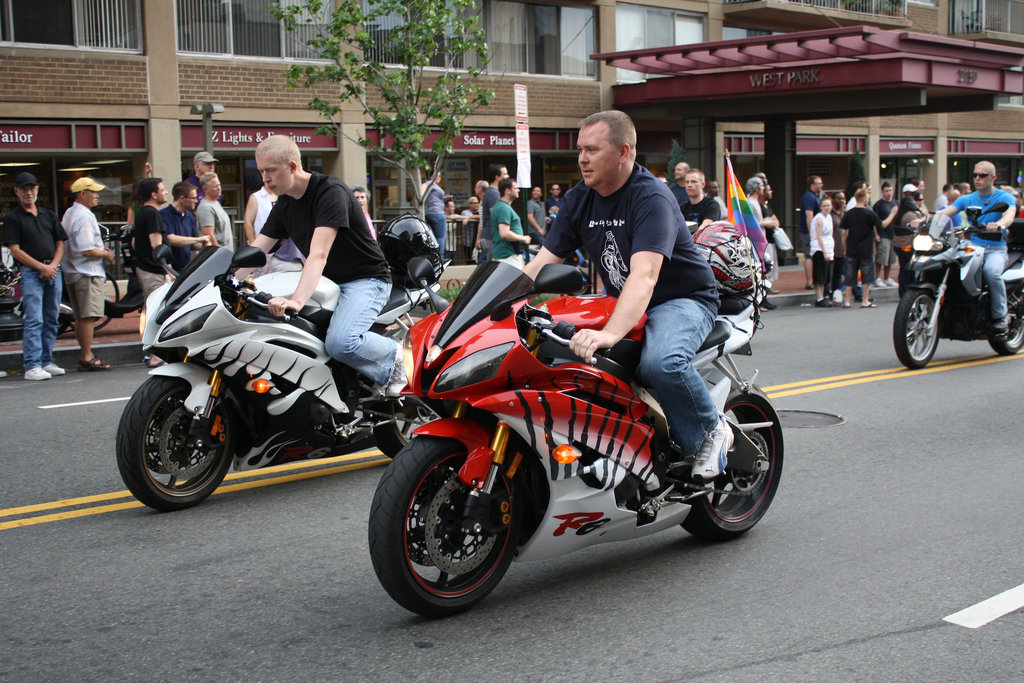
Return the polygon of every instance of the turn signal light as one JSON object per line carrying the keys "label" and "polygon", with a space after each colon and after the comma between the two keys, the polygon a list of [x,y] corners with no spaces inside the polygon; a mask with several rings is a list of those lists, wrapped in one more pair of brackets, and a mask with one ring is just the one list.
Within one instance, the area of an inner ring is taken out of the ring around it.
{"label": "turn signal light", "polygon": [[273,386],[271,382],[265,379],[258,379],[251,382],[251,389],[258,394],[264,394],[270,391]]}
{"label": "turn signal light", "polygon": [[563,444],[556,447],[552,452],[552,457],[558,462],[564,464],[568,464],[576,461],[581,455],[579,451],[570,445],[566,444]]}

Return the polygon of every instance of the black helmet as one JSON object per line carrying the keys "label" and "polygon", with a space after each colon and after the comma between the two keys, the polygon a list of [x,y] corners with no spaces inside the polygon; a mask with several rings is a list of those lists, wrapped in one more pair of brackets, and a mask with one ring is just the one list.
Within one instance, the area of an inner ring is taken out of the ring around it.
{"label": "black helmet", "polygon": [[412,258],[418,256],[427,258],[433,266],[436,278],[440,279],[443,267],[438,243],[429,225],[414,214],[405,214],[395,219],[380,231],[378,239],[391,271],[395,282],[404,286],[418,287],[419,285],[410,281],[407,271],[407,263]]}

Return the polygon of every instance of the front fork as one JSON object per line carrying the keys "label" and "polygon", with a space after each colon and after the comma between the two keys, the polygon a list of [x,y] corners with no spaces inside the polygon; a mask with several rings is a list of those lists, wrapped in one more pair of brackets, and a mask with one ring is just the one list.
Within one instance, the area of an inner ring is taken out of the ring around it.
{"label": "front fork", "polygon": [[928,322],[928,329],[932,331],[936,330],[938,322],[940,311],[944,302],[944,295],[948,285],[947,284],[951,269],[947,269],[942,280],[937,289],[935,303],[932,314]]}
{"label": "front fork", "polygon": [[[511,520],[511,506],[510,495],[504,491],[495,494],[494,486],[507,457],[508,445],[511,429],[506,423],[498,422],[491,437],[488,449],[492,454],[487,473],[481,485],[477,485],[478,479],[474,479],[465,504],[463,513],[462,532],[478,534],[484,531],[491,534],[496,534],[508,526]],[[516,452],[505,474],[510,481],[522,463],[522,453]],[[460,403],[453,412],[453,418],[461,418],[468,408],[468,404]]]}
{"label": "front fork", "polygon": [[190,426],[188,439],[194,448],[201,450],[211,450],[219,446],[226,438],[226,432],[221,415],[214,415],[215,408],[219,400],[222,387],[222,372],[218,369],[214,369],[209,380],[210,388],[210,393],[203,410],[196,413]]}

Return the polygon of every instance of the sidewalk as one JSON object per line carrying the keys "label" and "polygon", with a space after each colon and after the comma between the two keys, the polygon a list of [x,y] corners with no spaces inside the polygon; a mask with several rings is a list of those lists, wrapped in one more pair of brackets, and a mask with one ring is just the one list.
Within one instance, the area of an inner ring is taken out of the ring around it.
{"label": "sidewalk", "polygon": [[[95,334],[93,349],[95,355],[105,362],[114,365],[124,365],[142,362],[143,354],[139,329],[139,313],[133,313],[120,319],[114,318]],[[814,293],[805,288],[803,266],[784,266],[779,269],[779,278],[773,287],[778,293],[770,296],[770,300],[781,308],[814,304]],[[77,369],[80,349],[72,331],[58,337],[54,351],[55,363],[72,372]],[[0,371],[20,374],[22,370],[21,341],[14,343],[0,344]],[[441,282],[442,286],[464,282],[476,266],[450,266],[442,275]],[[897,301],[897,288],[872,288],[871,296],[877,302]],[[765,312],[766,317],[772,312]]]}

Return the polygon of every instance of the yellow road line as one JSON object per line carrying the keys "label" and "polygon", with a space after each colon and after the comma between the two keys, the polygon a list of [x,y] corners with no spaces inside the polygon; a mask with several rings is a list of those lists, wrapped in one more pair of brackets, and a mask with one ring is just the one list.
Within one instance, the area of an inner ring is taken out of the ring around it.
{"label": "yellow road line", "polygon": [[[902,366],[897,367],[840,375],[824,378],[805,380],[766,387],[762,387],[763,391],[768,392],[796,387],[814,385],[822,383],[848,379],[894,373],[906,373],[919,372],[910,370]],[[981,359],[992,358],[991,354],[932,362],[929,367],[957,364]]]}
{"label": "yellow road line", "polygon": [[[242,472],[230,473],[225,477],[225,481],[261,477],[267,483],[255,482],[247,484],[222,484],[215,493],[251,488],[318,476],[323,476],[346,470],[341,468],[327,468],[323,466],[335,463],[378,457],[370,461],[374,465],[388,462],[377,448],[364,451],[328,458],[302,461]],[[126,490],[61,500],[0,510],[0,517],[15,516],[51,510],[131,497],[131,493]],[[271,475],[297,469],[313,469],[304,476],[275,477]],[[104,508],[90,508],[108,511],[126,508],[111,505]],[[0,529],[9,528],[3,525],[12,523],[2,523]],[[128,507],[137,507],[132,504]]]}
{"label": "yellow road line", "polygon": [[[885,371],[857,373],[803,382],[779,385],[765,388],[766,395],[773,399],[885,380],[910,378],[939,372],[1020,359],[1024,358],[1024,354],[1013,356],[978,356],[952,361],[942,361],[918,370],[908,370],[904,368],[895,368]],[[778,391],[787,387],[801,387],[785,391]]]}

